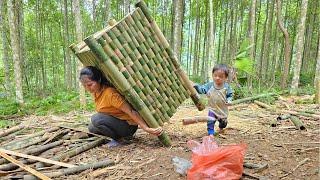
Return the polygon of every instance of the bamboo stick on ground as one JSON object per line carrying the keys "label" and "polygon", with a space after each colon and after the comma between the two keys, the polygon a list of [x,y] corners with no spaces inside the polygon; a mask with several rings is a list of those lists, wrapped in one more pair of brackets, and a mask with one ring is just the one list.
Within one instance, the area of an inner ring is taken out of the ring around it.
{"label": "bamboo stick on ground", "polygon": [[66,167],[70,168],[73,167],[77,167],[76,165],[68,164],[61,162],[55,161],[48,159],[47,159],[40,157],[30,155],[12,151],[3,149],[0,149],[0,152],[3,152],[7,154],[20,157],[25,158],[32,159],[38,161],[52,164],[61,166],[62,167]]}
{"label": "bamboo stick on ground", "polygon": [[272,110],[273,112],[280,113],[295,115],[299,115],[308,117],[312,117],[318,119],[320,119],[320,116],[315,114],[304,113],[300,112],[285,110],[278,110],[273,107],[270,106],[266,104],[256,100],[253,102],[257,104],[260,106],[269,110]]}
{"label": "bamboo stick on ground", "polygon": [[[7,149],[16,150],[22,147],[22,148],[29,147],[24,145],[30,142],[30,141],[34,141],[34,139],[31,139],[35,137],[44,135],[46,133],[50,133],[55,131],[59,129],[59,127],[54,127],[52,128],[35,133],[34,133],[23,138],[19,139],[15,141],[12,141],[8,143],[1,146],[3,148]],[[25,144],[21,147],[17,145],[21,145],[19,144]]]}
{"label": "bamboo stick on ground", "polygon": [[[30,155],[38,155],[47,150],[53,148],[62,144],[64,142],[62,141],[58,141],[42,146],[38,146],[34,148],[24,151],[25,154]],[[9,171],[7,170],[12,170],[17,168],[19,167],[14,164],[11,163],[3,165],[0,166],[0,170]],[[37,161],[31,160],[20,159],[23,164],[28,164],[36,162]],[[3,164],[7,162],[5,159],[1,159],[0,162],[0,164]]]}
{"label": "bamboo stick on ground", "polygon": [[191,117],[183,118],[182,121],[183,125],[187,125],[196,123],[201,122],[203,122],[214,121],[215,119],[211,117],[207,116],[197,116],[195,117]]}
{"label": "bamboo stick on ground", "polygon": [[41,173],[25,165],[20,162],[9,156],[5,153],[1,151],[0,150],[0,155],[5,158],[9,161],[15,164],[21,168],[31,173],[37,177],[44,180],[49,180],[51,179]]}
{"label": "bamboo stick on ground", "polygon": [[274,93],[264,93],[266,94],[262,94],[254,96],[241,99],[234,100],[231,104],[233,105],[246,102],[252,101],[260,98],[272,96],[276,96],[278,94]]}
{"label": "bamboo stick on ground", "polygon": [[[51,172],[45,173],[43,174],[46,175],[49,177],[54,178],[66,175],[70,175],[72,174],[79,173],[88,169],[93,169],[102,168],[107,166],[114,165],[114,161],[110,160],[106,160],[102,161],[90,164],[78,166],[78,167],[62,169],[55,172]],[[36,177],[28,175],[25,175],[24,178],[26,180],[31,180],[36,179]]]}
{"label": "bamboo stick on ground", "polygon": [[148,9],[147,8],[146,4],[142,1],[140,1],[134,6],[139,7],[140,7],[146,17],[149,21],[152,27],[153,27],[162,43],[166,49],[167,52],[172,55],[171,58],[173,59],[171,59],[177,70],[177,72],[181,77],[184,83],[183,83],[185,87],[189,90],[191,94],[190,95],[195,104],[199,110],[201,110],[205,109],[205,107],[201,102],[199,96],[196,91],[192,86],[187,76],[178,63],[176,58],[177,57],[173,56],[172,50],[169,48],[169,44],[160,30],[158,26],[154,20],[152,19]]}
{"label": "bamboo stick on ground", "polygon": [[26,126],[22,125],[17,125],[19,126],[15,126],[8,129],[4,130],[0,132],[0,137],[3,137],[15,132],[20,130],[24,128]]}
{"label": "bamboo stick on ground", "polygon": [[[104,52],[103,48],[99,45],[97,41],[91,37],[87,37],[85,41],[93,52],[105,63],[106,72],[103,72],[109,74],[111,78],[114,81],[119,83],[118,87],[120,91],[125,97],[134,107],[140,114],[144,119],[149,126],[154,128],[159,127],[159,125],[145,105],[141,100],[136,93],[130,86],[127,82],[123,75],[119,72],[115,66],[106,55]],[[168,136],[164,133],[161,133],[163,134],[159,136],[159,138],[164,145],[169,146],[171,145],[171,142]]]}
{"label": "bamboo stick on ground", "polygon": [[295,125],[297,129],[301,130],[305,130],[306,129],[303,123],[302,124],[302,120],[301,122],[298,117],[294,116],[291,116],[290,119],[294,125]]}
{"label": "bamboo stick on ground", "polygon": [[278,115],[277,120],[285,120],[290,118],[292,116],[289,114],[284,114],[279,116]]}

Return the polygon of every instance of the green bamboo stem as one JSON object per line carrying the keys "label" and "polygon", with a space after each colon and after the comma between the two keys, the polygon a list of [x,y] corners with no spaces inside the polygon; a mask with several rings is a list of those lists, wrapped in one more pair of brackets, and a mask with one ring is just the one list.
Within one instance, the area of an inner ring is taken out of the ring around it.
{"label": "green bamboo stem", "polygon": [[[147,93],[153,95],[153,98],[157,98],[155,100],[159,99],[158,96],[154,96],[152,92],[161,86],[155,81],[150,80],[153,76],[146,74],[149,72],[151,72],[149,68],[141,57],[142,57],[139,51],[134,50],[133,50],[128,46],[126,46],[128,52],[130,53],[133,51],[135,51],[135,55],[140,58],[136,58],[139,60],[134,62],[135,67],[134,65],[132,68],[138,68],[138,70],[141,75],[146,82],[146,86],[151,87],[151,91]],[[111,35],[110,39],[115,39],[121,37],[121,33],[126,32],[123,34],[127,34],[126,37],[127,38],[119,39],[121,45],[119,45],[118,49],[123,49],[122,45],[123,46],[127,44],[132,40],[130,36],[123,28],[120,23],[119,23],[110,30],[109,34]],[[173,114],[170,109],[166,102],[163,101],[159,104],[158,102],[158,106],[166,108],[164,112],[161,108],[161,112],[163,112],[165,117],[172,116]],[[122,53],[126,55],[123,56],[128,56],[128,53]],[[167,98],[163,96],[162,98],[166,99]],[[161,96],[161,94],[156,94]]]}
{"label": "green bamboo stem", "polygon": [[[113,57],[117,64],[119,69],[124,69],[126,70],[121,70],[128,72],[125,76],[131,85],[131,86],[135,87],[136,85],[135,81],[132,79],[138,75],[139,77],[139,72],[142,79],[139,80],[143,82],[145,82],[142,80],[146,80],[145,76],[141,70],[139,70],[134,73],[130,75],[131,74],[124,68],[126,61],[131,59],[126,59],[124,58],[129,58],[127,55],[126,51],[124,51],[124,49],[121,44],[125,42],[120,43],[120,42],[115,44],[118,44],[112,47],[111,45],[109,46],[106,44],[112,44],[112,42],[114,42],[118,41],[117,37],[115,35],[112,30],[113,30],[117,27],[113,27],[115,28],[110,29],[110,31],[102,36],[107,41],[106,43],[100,40],[101,43],[105,50],[109,56]],[[151,92],[149,83],[144,83],[144,85],[143,89],[149,90],[149,93]],[[160,126],[161,125],[163,124],[162,120],[159,119],[162,117],[158,116],[156,117],[159,117],[155,119],[159,122]],[[105,47],[106,48],[112,48],[116,55],[112,54],[112,52],[110,51],[106,51]],[[152,108],[162,108],[162,107],[161,103],[160,106],[156,107],[155,106]],[[138,64],[136,63],[131,64],[133,65]],[[140,66],[142,70],[142,66],[140,64]],[[134,66],[133,66],[133,68],[137,68]],[[151,108],[147,106],[149,109]],[[138,80],[136,79],[135,79],[136,81]]]}
{"label": "green bamboo stem", "polygon": [[[138,11],[140,10],[138,7],[137,11],[133,12],[132,16],[132,20],[130,19],[131,17],[129,16],[128,15],[129,21],[129,22],[133,23],[130,25],[136,29],[136,30],[140,32],[138,35],[140,36],[144,36],[143,39],[145,41],[139,42],[143,44],[148,42],[146,40],[146,39],[150,39],[148,36],[148,34],[143,27],[138,17],[140,17]],[[167,61],[161,61],[166,63],[162,64],[162,66],[163,66],[167,75],[173,79],[170,79],[174,82],[178,79],[175,73],[170,73],[173,72],[172,68],[168,65]],[[177,95],[178,93],[180,97],[180,102],[183,102],[186,98],[187,97],[183,95],[188,95],[186,91],[183,91],[185,87],[181,86],[178,88],[174,88],[179,92],[175,94]],[[150,45],[146,44],[147,47],[149,47],[150,51],[148,51],[147,55],[154,56],[156,52],[154,53],[152,48],[150,47],[155,45],[153,44]],[[158,57],[158,61],[156,62],[160,63],[161,60],[164,60],[161,57],[157,56]],[[175,86],[179,86],[181,84],[179,83],[175,83]],[[142,31],[144,33],[141,33]],[[141,37],[140,39],[142,39]],[[157,55],[159,55],[158,53]],[[160,62],[159,60],[160,58]]]}
{"label": "green bamboo stem", "polygon": [[[103,48],[99,45],[97,41],[90,36],[89,37],[85,39],[86,44],[89,46],[93,53],[97,55],[101,61],[103,61],[106,66],[105,67],[107,71],[103,73],[105,73],[109,74],[111,79],[113,79],[113,81],[118,83],[118,89],[140,114],[144,119],[149,126],[150,127],[154,128],[159,127],[159,125],[148,109],[147,109],[145,105],[138,96],[135,91],[135,90],[130,87],[125,78],[117,69],[115,65],[111,62],[107,55],[104,52]],[[163,134],[159,136],[159,138],[164,145],[169,146],[171,145],[171,142],[169,138],[166,133],[161,133]]]}
{"label": "green bamboo stem", "polygon": [[[135,32],[139,30],[133,28],[136,26],[134,26],[133,21],[129,19],[130,20],[127,20],[129,24],[124,23],[126,22],[122,23],[127,27],[128,27],[129,31],[127,32],[132,33],[133,31]],[[137,46],[140,46],[138,45],[142,44],[144,43],[140,40],[139,39],[139,38],[134,36],[134,33],[133,35],[133,39],[137,39],[137,44],[138,42]],[[145,61],[149,61],[148,58],[144,58]],[[160,72],[164,70],[163,69],[159,69]],[[126,18],[130,18],[130,16],[129,16]],[[171,95],[170,95],[168,96],[173,96]]]}
{"label": "green bamboo stem", "polygon": [[199,110],[203,110],[205,107],[201,102],[199,96],[196,91],[193,87],[184,71],[181,68],[175,56],[173,56],[173,52],[172,51],[169,47],[170,47],[169,44],[162,33],[154,20],[152,19],[148,9],[147,8],[146,4],[142,1],[139,1],[135,6],[140,8],[150,23],[152,27],[155,31],[157,35],[161,41],[169,55],[171,54],[171,60],[177,70],[177,72],[181,77],[184,83],[183,84],[189,91],[191,93],[190,95],[195,104]]}
{"label": "green bamboo stem", "polygon": [[300,119],[299,121],[299,118],[295,116],[290,116],[290,119],[294,125],[295,125],[297,129],[301,130],[305,130],[306,129],[304,125]]}
{"label": "green bamboo stem", "polygon": [[[88,169],[95,169],[102,168],[107,166],[114,165],[114,161],[109,159],[102,161],[93,163],[91,164],[81,165],[76,167],[70,168],[64,168],[57,171],[42,173],[46,176],[52,178],[60,177],[61,176],[65,176],[73,174],[79,173]],[[36,180],[39,179],[32,175],[25,175],[22,177],[26,180]]]}

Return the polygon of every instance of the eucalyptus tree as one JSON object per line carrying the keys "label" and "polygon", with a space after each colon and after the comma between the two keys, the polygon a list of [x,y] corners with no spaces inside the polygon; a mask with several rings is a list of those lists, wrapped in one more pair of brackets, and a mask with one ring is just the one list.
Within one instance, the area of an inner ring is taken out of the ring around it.
{"label": "eucalyptus tree", "polygon": [[21,1],[19,0],[8,0],[8,18],[10,30],[10,36],[12,52],[14,64],[15,92],[16,96],[16,100],[20,105],[24,104],[24,99],[22,85],[22,77],[21,62],[22,60],[20,54],[21,56],[20,49],[21,45],[19,44],[21,43],[19,34],[20,34],[19,30],[21,29],[19,26],[18,19],[19,13],[22,9],[23,8],[18,5],[22,5],[22,3],[17,1]]}
{"label": "eucalyptus tree", "polygon": [[10,79],[9,52],[9,45],[7,35],[8,37],[8,27],[6,11],[6,0],[1,0],[0,3],[0,29],[1,33],[2,51],[2,59],[4,67],[4,87],[6,91],[6,94],[10,95],[11,84]]}
{"label": "eucalyptus tree", "polygon": [[304,41],[305,27],[305,23],[308,6],[308,0],[302,0],[301,9],[300,21],[299,23],[297,35],[296,54],[296,58],[293,64],[293,77],[290,92],[294,94],[297,92],[298,87],[299,83],[301,66],[302,62],[302,58],[304,49],[303,50]]}

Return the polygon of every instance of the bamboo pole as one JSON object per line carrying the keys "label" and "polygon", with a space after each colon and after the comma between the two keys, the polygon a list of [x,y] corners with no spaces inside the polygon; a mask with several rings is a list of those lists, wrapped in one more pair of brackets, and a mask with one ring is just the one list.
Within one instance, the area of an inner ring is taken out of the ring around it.
{"label": "bamboo pole", "polygon": [[29,172],[39,178],[45,180],[51,180],[50,178],[35,170],[27,166],[16,160],[0,150],[0,156],[4,157],[4,158],[20,167],[21,168]]}
{"label": "bamboo pole", "polygon": [[298,117],[294,116],[291,116],[290,119],[294,125],[295,125],[297,129],[301,130],[305,130],[306,129],[303,123],[302,124],[302,120],[301,122]]}
{"label": "bamboo pole", "polygon": [[[171,81],[171,80],[166,79],[167,81],[164,81],[165,79],[164,77],[170,77],[175,75],[174,73],[168,74],[169,73],[166,74],[160,63],[157,63],[158,65],[155,64],[157,61],[156,57],[152,57],[153,61],[150,61],[148,60],[149,58],[145,56],[147,55],[143,55],[143,57],[149,67],[154,70],[153,73],[158,79],[157,80],[162,88],[164,92],[170,100],[168,104],[172,104],[171,109],[173,113],[174,111],[175,113],[176,109],[182,100],[179,94],[175,93],[173,93],[172,89],[176,89],[173,87],[177,84],[173,84]],[[136,29],[132,29],[135,27],[134,24],[130,24],[130,21],[128,21],[129,24],[127,25],[125,21],[123,23],[126,28],[129,29],[129,32],[134,31],[136,31]],[[140,44],[144,44],[140,40],[136,46],[139,46]],[[173,99],[175,101],[172,101],[172,96],[173,97],[177,97]],[[136,36],[135,38],[133,34],[133,39],[136,39]],[[177,101],[178,97],[179,99],[181,101]],[[166,88],[165,86],[169,87],[171,88]],[[137,39],[139,39],[138,36]],[[165,83],[165,85],[162,84]],[[156,76],[159,75],[161,76]]]}
{"label": "bamboo pole", "polygon": [[[45,145],[36,146],[35,148],[29,149],[24,151],[25,154],[30,155],[38,155],[47,150],[60,145],[64,142],[62,141],[58,141]],[[19,167],[14,164],[11,163],[3,165],[0,166],[0,170],[9,171],[7,170],[12,170],[17,168]],[[21,162],[24,164],[29,164],[37,161],[31,160],[24,160],[23,158]],[[5,159],[0,159],[0,164],[3,164],[7,162]]]}
{"label": "bamboo pole", "polygon": [[272,107],[266,104],[256,100],[253,102],[257,104],[260,106],[269,110],[272,110],[273,112],[287,114],[295,115],[299,115],[307,117],[312,117],[318,119],[320,119],[320,116],[319,115],[306,113],[293,111],[287,110],[279,110]]}
{"label": "bamboo pole", "polygon": [[[182,96],[182,100],[180,101],[184,101],[188,96],[188,92],[186,88],[182,85],[183,83],[182,79],[174,73],[170,73],[176,71],[174,64],[172,64],[169,57],[165,58],[162,54],[167,54],[165,50],[164,53],[158,53],[160,52],[153,50],[158,48],[151,48],[153,47],[157,47],[154,45],[156,44],[151,41],[152,32],[155,34],[150,27],[150,30],[147,28],[151,26],[150,25],[144,15],[140,8],[136,8],[138,9],[132,13],[132,19],[133,17],[135,27],[140,30],[139,36],[143,36],[145,46],[150,48],[147,54],[155,55],[156,54],[161,56],[163,57],[159,59],[162,59],[161,63],[164,68],[165,66],[166,72],[171,76],[168,76],[175,80],[171,80],[174,81],[178,81],[177,85],[180,86],[176,89],[178,92],[178,94]],[[157,43],[161,44],[161,41]]]}
{"label": "bamboo pole", "polygon": [[196,91],[191,84],[187,76],[183,70],[181,68],[176,58],[173,54],[172,50],[169,48],[169,44],[160,30],[158,26],[154,20],[152,19],[148,9],[147,8],[146,4],[142,1],[140,1],[134,6],[139,7],[140,7],[146,17],[150,23],[153,29],[154,29],[169,55],[170,55],[172,62],[177,70],[177,72],[181,77],[184,83],[183,84],[190,92],[191,93],[190,95],[195,104],[199,110],[201,110],[205,109],[205,107],[201,102],[199,96]]}
{"label": "bamboo pole", "polygon": [[[133,67],[131,68],[138,68],[138,72],[135,73],[143,74],[140,76],[143,76],[146,81],[149,88],[153,91],[148,93],[154,96],[151,97],[155,100],[155,101],[159,99],[160,100],[160,106],[165,108],[165,112],[162,111],[164,115],[168,114],[170,116],[174,115],[173,114],[170,109],[168,104],[164,100],[164,99],[168,99],[163,92],[162,96],[160,93],[157,93],[154,91],[158,90],[162,90],[158,87],[160,87],[159,83],[152,77],[154,76],[147,74],[152,72],[151,71],[144,61],[140,61],[142,57],[140,53],[138,51],[137,53],[137,57],[133,64],[132,63]],[[128,46],[126,46],[127,51],[122,50],[125,48],[123,46],[127,45],[128,41],[132,43],[132,40],[130,36],[124,29],[121,24],[122,23],[119,23],[110,30],[109,33],[112,37],[107,37],[104,39],[114,39],[119,38],[120,43],[116,43],[120,45],[116,46],[118,47],[122,53],[123,51],[124,58],[131,60],[134,60],[134,56],[132,59],[132,55],[130,59],[128,52],[132,54],[133,49],[132,49]],[[108,23],[111,25],[114,25],[115,23],[116,22],[112,21]],[[123,33],[124,34],[123,36],[127,38],[121,38]],[[161,95],[162,98],[158,99]]]}
{"label": "bamboo pole", "polygon": [[3,137],[15,132],[16,132],[23,129],[25,126],[23,125],[17,125],[19,126],[15,126],[8,129],[4,130],[0,132],[0,137]]}
{"label": "bamboo pole", "polygon": [[[112,49],[111,44],[113,43],[108,43],[101,38],[98,41],[101,46],[102,48],[103,46],[104,51],[106,54],[113,62],[118,68],[118,69],[127,80],[132,88],[133,90],[137,90],[138,88],[134,87],[136,86],[136,84],[132,77],[128,72],[124,65],[121,61],[121,58],[125,58],[124,57],[117,47],[121,47],[120,43],[115,43],[119,45],[115,45]],[[112,39],[106,34],[105,34],[102,36],[106,39]],[[143,88],[147,90],[148,90],[148,84],[145,84]],[[116,37],[113,35],[114,36],[112,40],[116,40]],[[160,108],[162,107],[160,103],[160,106],[157,107]],[[117,41],[113,41],[111,42],[115,42]],[[150,89],[149,92],[150,93],[151,93]],[[112,33],[107,33],[110,34]],[[141,81],[143,82],[142,79]],[[138,94],[137,91],[136,93]],[[161,121],[160,123],[162,123]]]}
{"label": "bamboo pole", "polygon": [[233,105],[246,102],[252,101],[260,98],[272,96],[276,96],[278,94],[274,93],[264,93],[266,94],[262,94],[254,96],[241,99],[238,99],[232,102],[231,104]]}
{"label": "bamboo pole", "polygon": [[[103,34],[102,38],[103,37],[106,41],[107,42],[104,42],[100,40],[102,47],[104,47],[106,53],[106,49],[112,49],[114,52],[118,57],[114,57],[114,59],[117,59],[118,63],[122,65],[118,66],[119,70],[122,71],[123,74],[129,82],[131,86],[135,89],[138,95],[143,97],[146,95],[141,95],[141,92],[142,93],[140,89],[135,87],[136,85],[136,81],[144,81],[141,79],[137,79],[139,75],[145,80],[149,80],[151,83],[151,81],[141,74],[145,72],[141,71],[142,67],[136,59],[136,63],[131,63],[131,65],[139,65],[140,69],[137,71],[131,74],[129,72],[125,67],[128,67],[128,63],[129,64],[128,60],[132,62],[132,61],[127,53],[124,49],[122,44],[124,44],[124,42],[119,42],[118,41],[119,41],[116,36],[113,32],[113,30],[116,30],[116,27],[113,27],[107,34]],[[146,83],[146,85],[142,87],[148,90],[150,87],[150,83]],[[111,51],[106,54],[113,56],[114,56]],[[162,123],[161,119],[157,119],[161,125]],[[152,107],[155,108],[162,108],[161,104],[160,107]],[[133,68],[139,68],[135,66],[131,66]],[[153,95],[153,99],[156,100],[156,99]],[[150,107],[146,106],[150,109],[152,108]],[[134,82],[133,78],[134,79],[136,80]],[[115,44],[112,46],[110,45]],[[113,43],[117,42],[119,43]]]}
{"label": "bamboo pole", "polygon": [[[95,169],[102,168],[107,166],[114,165],[114,161],[109,159],[104,161],[96,162],[91,164],[83,165],[77,167],[69,168],[62,169],[54,172],[48,172],[43,174],[47,176],[53,178],[54,178],[62,176],[65,176],[73,174],[79,173],[88,169]],[[28,175],[25,175],[24,178],[26,180],[32,180],[36,179],[36,177]]]}
{"label": "bamboo pole", "polygon": [[67,167],[69,168],[74,167],[78,167],[75,165],[69,164],[57,161],[52,161],[54,160],[47,159],[40,157],[30,155],[17,152],[3,149],[0,148],[0,152],[3,152],[7,154],[19,157],[31,159],[38,161],[52,164],[57,165],[63,167]]}
{"label": "bamboo pole", "polygon": [[215,119],[211,117],[207,116],[198,116],[194,117],[190,117],[184,118],[182,120],[183,125],[187,125],[196,123],[201,122],[215,121]]}
{"label": "bamboo pole", "polygon": [[[171,83],[171,89],[175,90],[174,93],[175,97],[178,98],[180,104],[181,103],[187,98],[183,96],[184,94],[184,92],[178,93],[180,92],[175,92],[180,89],[182,90],[184,88],[179,88],[179,83],[176,83],[174,78],[176,78],[176,77],[175,73],[171,73],[168,68],[167,66],[161,65],[160,61],[163,59],[159,60],[159,56],[155,56],[155,54],[153,51],[149,51],[145,50],[144,53],[147,54],[147,53],[151,54],[149,55],[153,60],[155,62],[160,66],[164,75],[164,77],[166,77],[170,78]],[[128,16],[126,20],[127,23],[130,28],[129,29],[131,28],[131,31],[140,32],[140,33],[136,33],[135,37],[139,42],[138,47],[141,46],[145,47],[141,49],[146,49],[147,46],[150,50],[151,48],[146,43],[145,37],[141,34],[141,31],[143,29],[139,29],[136,25],[136,22],[135,22],[133,17],[132,16]],[[143,55],[144,59],[147,62],[149,62],[149,58],[145,55],[144,56]],[[137,14],[137,10],[133,13]]]}
{"label": "bamboo pole", "polygon": [[[85,39],[85,41],[95,55],[96,54],[104,63],[107,71],[103,73],[105,73],[109,74],[111,79],[115,82],[119,83],[118,88],[120,91],[130,103],[139,113],[150,127],[154,128],[159,127],[159,125],[145,105],[136,93],[127,82],[125,78],[117,69],[104,52],[103,48],[99,45],[97,41],[90,36],[89,37]],[[164,145],[169,146],[170,146],[171,142],[169,138],[166,134],[167,133],[161,133],[163,134],[159,136],[159,138]]]}

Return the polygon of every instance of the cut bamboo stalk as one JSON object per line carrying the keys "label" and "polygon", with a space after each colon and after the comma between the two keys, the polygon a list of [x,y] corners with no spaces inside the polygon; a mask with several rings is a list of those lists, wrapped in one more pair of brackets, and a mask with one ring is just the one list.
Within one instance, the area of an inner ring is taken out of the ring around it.
{"label": "cut bamboo stalk", "polygon": [[35,140],[32,138],[44,135],[46,133],[50,133],[55,131],[59,129],[59,127],[54,127],[52,128],[35,133],[34,133],[23,138],[19,139],[15,141],[10,142],[0,147],[7,149],[14,150],[15,150],[24,148],[29,147],[25,145]]}
{"label": "cut bamboo stalk", "polygon": [[57,161],[55,161],[48,159],[40,157],[24,154],[18,152],[10,151],[11,150],[0,149],[0,152],[3,152],[7,154],[19,157],[30,159],[38,161],[52,164],[57,165],[63,167],[71,168],[72,167],[78,167],[75,165],[69,164]]}
{"label": "cut bamboo stalk", "polygon": [[45,180],[51,180],[50,178],[37,171],[33,169],[28,166],[27,166],[16,160],[0,150],[0,155],[9,161],[15,164],[21,168],[29,172],[39,178]]}
{"label": "cut bamboo stalk", "polygon": [[[120,91],[130,103],[140,114],[149,126],[154,128],[159,127],[159,125],[145,105],[138,96],[134,90],[130,86],[127,82],[124,76],[119,72],[115,66],[106,55],[104,52],[103,48],[99,45],[97,41],[90,36],[89,37],[85,39],[85,41],[92,51],[95,54],[104,62],[106,66],[105,67],[107,71],[103,73],[109,74],[111,79],[115,82],[119,83],[118,88]],[[163,134],[159,136],[159,138],[164,145],[169,146],[170,146],[171,142],[168,136],[164,133]]]}
{"label": "cut bamboo stalk", "polygon": [[[107,166],[114,165],[114,161],[112,160],[106,160],[102,161],[90,164],[78,166],[79,167],[68,168],[59,170],[55,172],[53,172],[43,173],[49,177],[54,178],[58,177],[63,176],[79,173],[88,169],[95,169],[102,168]],[[36,179],[34,176],[26,175],[24,177],[25,180],[31,180]]]}
{"label": "cut bamboo stalk", "polygon": [[254,96],[241,99],[234,100],[231,104],[233,105],[246,102],[249,102],[260,98],[272,96],[276,96],[278,94],[274,93],[264,93],[266,94],[262,94]]}
{"label": "cut bamboo stalk", "polygon": [[[131,68],[139,68],[140,70],[135,72],[135,74],[130,74],[127,70],[123,70],[123,66],[127,66],[126,63],[127,60],[130,60],[130,58],[126,51],[124,49],[122,45],[123,44],[125,43],[123,39],[122,41],[124,42],[114,43],[116,44],[114,47],[110,46],[118,57],[114,57],[118,62],[118,64],[122,63],[120,66],[118,65],[119,70],[121,71],[129,82],[132,87],[136,90],[137,94],[139,94],[139,92],[137,92],[137,88],[135,88],[136,84],[134,83],[138,80],[137,78],[139,75],[145,80],[150,81],[143,87],[146,88],[150,88],[150,86],[149,86],[151,82],[150,79],[146,78],[145,75],[140,75],[143,74],[145,72],[141,71],[142,67],[141,64],[139,64],[139,61],[134,61],[136,62],[131,64],[133,65],[140,65],[137,67],[135,66]],[[102,46],[102,47],[106,47],[108,42],[111,42],[110,43],[110,45],[114,42],[118,41],[117,37],[114,32],[114,31],[118,31],[116,27],[113,27],[110,31],[103,35],[103,37],[107,42],[102,42],[101,40],[99,41]],[[111,55],[111,52],[107,53],[108,55],[114,56],[116,55]],[[152,107],[155,108],[162,108],[160,107]],[[154,95],[153,98],[155,99]],[[160,119],[156,120],[159,121],[159,120]],[[106,53],[106,48],[105,51]],[[134,80],[132,79],[135,79],[135,81]]]}
{"label": "cut bamboo stalk", "polygon": [[[132,34],[134,34],[131,32],[134,31],[139,31],[136,29],[131,30],[135,27],[133,22],[133,24],[130,24],[130,21],[128,21],[129,25],[128,26],[125,22],[125,21],[120,24],[126,25],[125,26],[125,27],[129,27],[127,28],[129,33]],[[141,38],[137,37],[136,37],[133,35],[132,35],[132,39],[133,39],[137,40],[134,42],[139,43],[134,45],[139,46],[142,44],[143,46],[143,41],[141,41]],[[150,68],[148,66],[144,66],[147,67],[149,70],[151,68],[152,70],[152,66],[150,66],[148,62],[150,62],[149,59],[150,58],[148,58],[144,55],[143,54],[143,59],[146,63],[144,64],[148,64],[150,67]],[[159,87],[159,85],[155,84],[155,87]],[[163,72],[163,70],[161,69],[158,70],[161,72]],[[167,98],[169,96],[171,96],[167,94]],[[130,30],[129,26],[132,28]],[[141,61],[141,65],[142,63],[144,61]],[[127,17],[130,18],[130,16]],[[152,56],[151,59],[153,59]],[[126,28],[122,28],[124,29]],[[145,67],[144,69],[146,69]]]}
{"label": "cut bamboo stalk", "polygon": [[[116,51],[118,50],[117,48],[123,49],[121,48],[123,48],[120,42],[115,44],[119,44],[112,48],[109,44],[102,39],[99,39],[98,41],[101,46],[103,47],[104,51],[111,59],[118,68],[119,70],[128,81],[132,88],[136,90],[135,86],[136,86],[135,82],[132,77],[124,67],[124,65],[121,60],[121,58],[124,59],[124,57],[120,51]],[[105,34],[102,36],[106,39],[112,39],[114,43],[116,39],[117,40],[114,34],[113,35],[111,30],[108,34]],[[144,87],[147,91],[149,87],[147,83],[144,86]],[[160,108],[163,106],[160,104],[161,105],[156,108]],[[109,37],[108,35],[111,35],[114,37]],[[152,91],[149,91],[149,95],[150,93]],[[144,76],[143,74],[144,79],[146,79]],[[142,79],[141,81],[143,82]],[[141,71],[140,72],[141,74]]]}
{"label": "cut bamboo stalk", "polygon": [[272,119],[270,122],[270,126],[272,127],[276,127],[278,123],[278,120],[276,119]]}
{"label": "cut bamboo stalk", "polygon": [[279,116],[278,115],[277,120],[285,120],[290,118],[291,116],[291,114],[284,114]]}
{"label": "cut bamboo stalk", "polygon": [[63,161],[65,159],[70,158],[79,154],[93,148],[102,144],[107,140],[104,138],[100,138],[92,142],[90,142],[82,146],[71,150],[67,152],[57,156],[53,158],[53,160],[58,161]]}
{"label": "cut bamboo stalk", "polygon": [[0,132],[0,137],[3,137],[15,132],[16,132],[23,129],[25,126],[23,125],[17,125],[19,126],[15,126],[8,129],[4,130]]}
{"label": "cut bamboo stalk", "polygon": [[295,115],[299,115],[307,117],[312,117],[318,119],[320,119],[320,116],[319,115],[306,113],[293,111],[285,110],[278,110],[266,104],[256,100],[253,102],[255,103],[262,107],[272,111],[273,112],[288,114]]}
{"label": "cut bamboo stalk", "polygon": [[183,125],[187,125],[196,123],[201,122],[215,121],[215,119],[211,117],[207,116],[198,116],[194,117],[190,117],[184,118],[182,120]]}
{"label": "cut bamboo stalk", "polygon": [[199,110],[201,110],[205,109],[205,106],[201,103],[200,98],[196,91],[191,84],[187,76],[183,70],[181,68],[176,58],[173,54],[172,50],[170,49],[169,44],[160,30],[158,26],[154,20],[152,19],[148,9],[146,5],[143,1],[139,1],[135,6],[140,8],[150,23],[152,27],[155,31],[165,48],[169,55],[170,53],[171,55],[171,60],[177,70],[177,72],[180,76],[182,78],[183,84],[190,92],[191,93],[190,95],[195,104]]}
{"label": "cut bamboo stalk", "polygon": [[305,130],[306,129],[303,123],[302,124],[302,120],[301,122],[298,117],[294,116],[291,116],[290,119],[294,125],[295,125],[297,129],[301,130]]}
{"label": "cut bamboo stalk", "polygon": [[[34,148],[25,150],[24,153],[30,155],[38,155],[47,150],[60,145],[64,142],[62,141],[58,141],[51,143],[43,146],[43,145],[38,146]],[[11,170],[19,167],[13,164],[8,164],[0,166],[1,171],[2,170]],[[0,165],[5,163],[8,162],[4,159],[0,159]],[[26,164],[31,163],[31,162],[27,160],[22,160],[23,164]]]}

